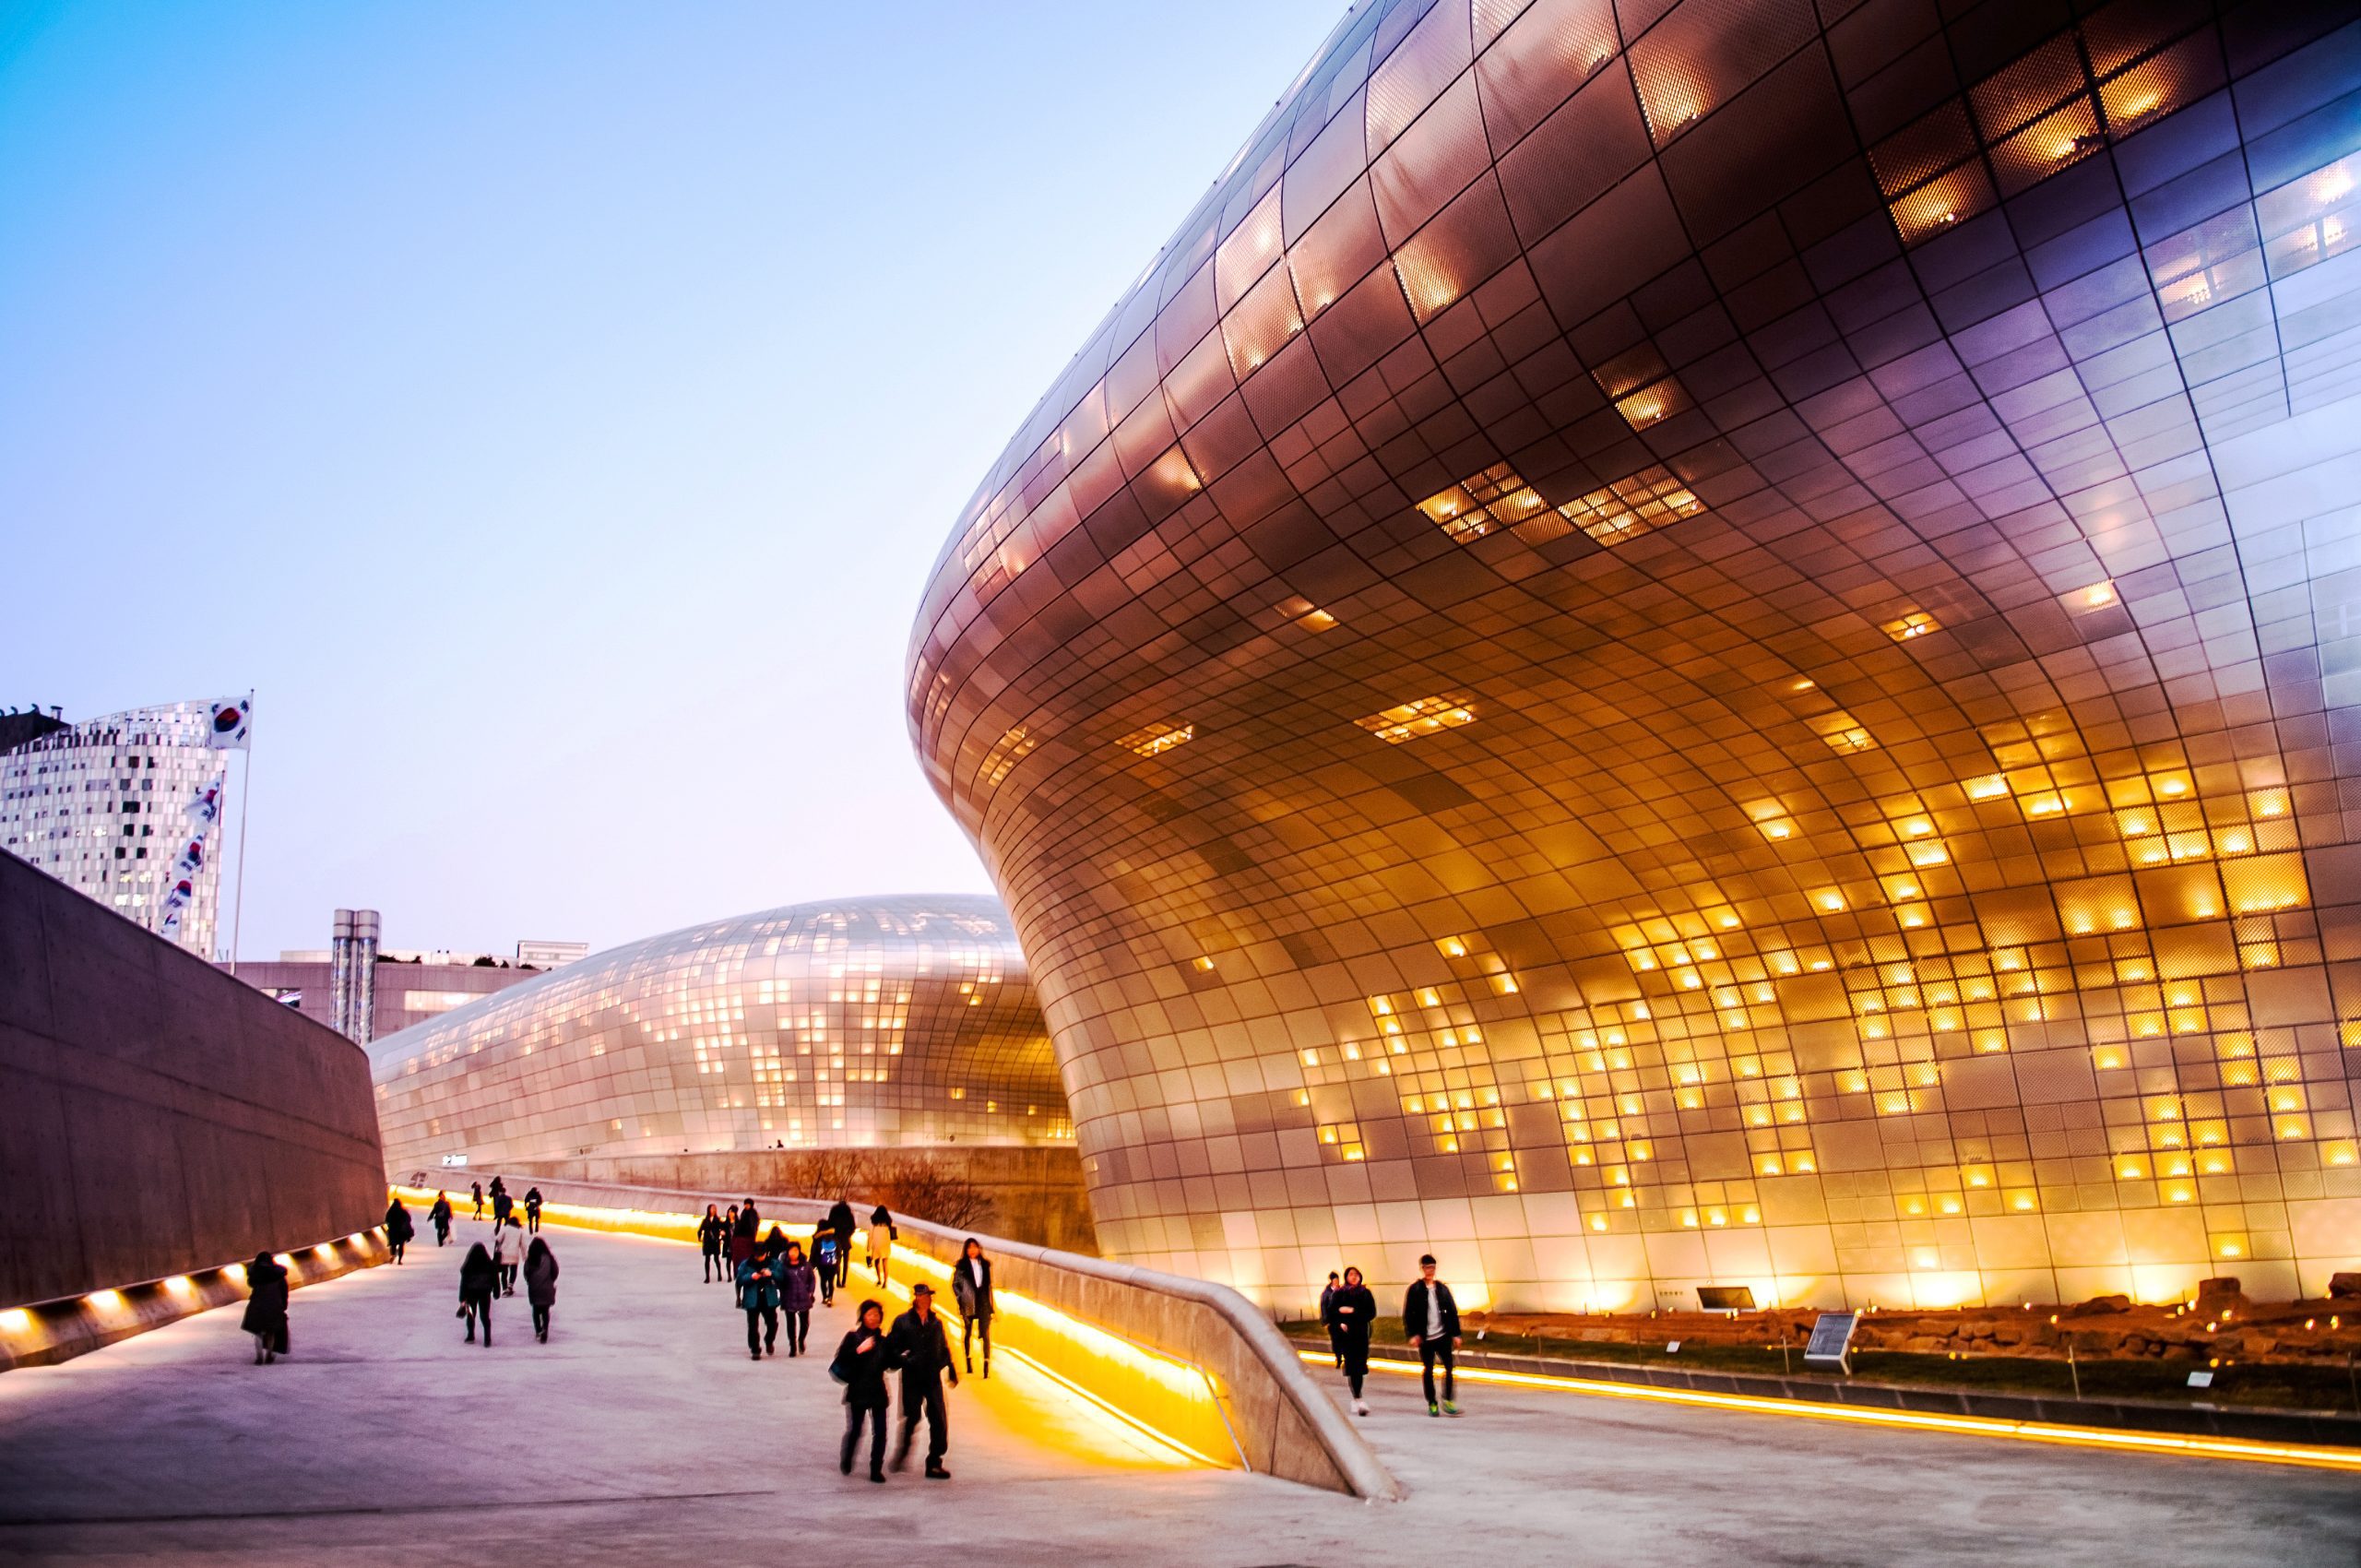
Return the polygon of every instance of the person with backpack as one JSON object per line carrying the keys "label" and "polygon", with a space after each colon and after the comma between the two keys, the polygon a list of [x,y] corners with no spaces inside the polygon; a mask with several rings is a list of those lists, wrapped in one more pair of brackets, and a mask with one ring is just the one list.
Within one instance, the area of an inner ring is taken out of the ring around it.
{"label": "person with backpack", "polygon": [[498,1285],[503,1295],[514,1296],[515,1284],[526,1245],[523,1230],[516,1218],[512,1216],[505,1222],[495,1227],[492,1256],[496,1266]]}
{"label": "person with backpack", "polygon": [[267,1250],[244,1266],[250,1295],[241,1324],[242,1330],[254,1337],[255,1344],[255,1364],[267,1364],[290,1350],[289,1322],[290,1272]]}
{"label": "person with backpack", "polygon": [[768,1251],[755,1247],[736,1267],[737,1301],[746,1315],[746,1333],[751,1360],[760,1360],[765,1353],[775,1354],[779,1299],[777,1283]]}
{"label": "person with backpack", "polygon": [[[1437,1261],[1430,1253],[1419,1259],[1421,1277],[1410,1286],[1406,1295],[1403,1318],[1406,1338],[1418,1348],[1422,1369],[1424,1391],[1431,1416],[1460,1414],[1454,1400],[1454,1353],[1461,1342],[1461,1324],[1451,1289],[1436,1277]],[[1439,1360],[1444,1369],[1442,1399],[1437,1401],[1434,1369]]]}
{"label": "person with backpack", "polygon": [[397,1195],[391,1201],[384,1222],[391,1260],[397,1265],[403,1264],[406,1247],[414,1235],[414,1225],[409,1210]]}
{"label": "person with backpack", "polygon": [[905,1469],[916,1428],[922,1414],[929,1427],[924,1475],[929,1479],[952,1479],[942,1462],[947,1451],[947,1412],[942,1378],[946,1373],[955,1388],[961,1374],[951,1358],[943,1320],[933,1310],[931,1286],[921,1280],[912,1288],[912,1306],[896,1319],[889,1337],[889,1360],[901,1372],[901,1425],[891,1467],[897,1472]]}
{"label": "person with backpack", "polygon": [[1333,1309],[1334,1299],[1339,1288],[1339,1275],[1332,1269],[1320,1297],[1319,1313],[1321,1322],[1328,1333],[1334,1363],[1340,1371],[1344,1363],[1343,1350]]}
{"label": "person with backpack", "polygon": [[813,1249],[817,1282],[823,1305],[832,1305],[841,1254],[837,1238],[833,1230],[824,1227],[814,1231]]}
{"label": "person with backpack", "polygon": [[1336,1347],[1339,1368],[1346,1373],[1355,1415],[1366,1417],[1370,1411],[1363,1397],[1370,1339],[1377,1309],[1373,1294],[1366,1288],[1360,1269],[1347,1266],[1331,1301],[1332,1340]]}
{"label": "person with backpack", "polygon": [[977,1238],[970,1237],[964,1242],[962,1259],[955,1265],[952,1285],[963,1319],[963,1359],[969,1374],[976,1371],[971,1348],[977,1336],[981,1337],[984,1360],[983,1378],[990,1378],[991,1326],[994,1310],[991,1277],[992,1266]]}
{"label": "person with backpack", "polygon": [[865,1417],[870,1430],[870,1481],[884,1484],[888,1398],[885,1379],[890,1355],[881,1303],[872,1299],[861,1301],[855,1326],[845,1335],[829,1370],[832,1377],[845,1386],[846,1427],[840,1451],[840,1472],[850,1476]]}
{"label": "person with backpack", "polygon": [[540,1218],[544,1200],[537,1186],[529,1189],[525,1198],[528,1231],[537,1234],[540,1228]]}
{"label": "person with backpack", "polygon": [[872,1268],[876,1287],[882,1290],[887,1287],[892,1244],[897,1233],[889,1212],[882,1203],[872,1212],[867,1236],[867,1258]]}
{"label": "person with backpack", "polygon": [[704,1262],[706,1282],[729,1279],[728,1272],[722,1257],[723,1244],[728,1227],[717,1213],[716,1206],[709,1202],[706,1215],[697,1226],[697,1236]]}
{"label": "person with backpack", "polygon": [[807,1353],[810,1318],[816,1293],[815,1268],[806,1259],[800,1243],[787,1238],[779,1228],[774,1226],[768,1238],[789,1345],[790,1359]]}
{"label": "person with backpack", "polygon": [[552,1250],[542,1236],[534,1235],[527,1250],[521,1270],[526,1285],[532,1322],[537,1339],[546,1344],[560,1269]]}
{"label": "person with backpack", "polygon": [[454,1218],[454,1212],[445,1192],[438,1191],[437,1198],[430,1210],[430,1219],[435,1230],[438,1248],[448,1244],[450,1231]]}
{"label": "person with backpack", "polygon": [[472,1244],[462,1265],[459,1282],[460,1317],[468,1321],[467,1341],[474,1343],[479,1319],[482,1328],[482,1342],[487,1348],[491,1344],[490,1315],[492,1301],[499,1289],[499,1268],[481,1241]]}

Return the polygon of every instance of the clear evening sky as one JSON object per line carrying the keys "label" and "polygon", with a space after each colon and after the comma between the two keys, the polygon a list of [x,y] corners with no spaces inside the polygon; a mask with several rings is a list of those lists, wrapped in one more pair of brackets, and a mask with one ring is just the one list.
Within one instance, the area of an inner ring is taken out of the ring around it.
{"label": "clear evening sky", "polygon": [[1082,0],[1065,4],[0,4],[0,704],[60,704],[71,719],[175,698],[258,691],[245,956],[324,945],[333,906],[382,909],[388,945],[506,948],[520,934],[611,943],[770,905],[850,893],[987,889],[980,864],[923,782],[906,739],[901,662],[920,586],[957,509],[1026,411],[1343,13],[1339,0]]}

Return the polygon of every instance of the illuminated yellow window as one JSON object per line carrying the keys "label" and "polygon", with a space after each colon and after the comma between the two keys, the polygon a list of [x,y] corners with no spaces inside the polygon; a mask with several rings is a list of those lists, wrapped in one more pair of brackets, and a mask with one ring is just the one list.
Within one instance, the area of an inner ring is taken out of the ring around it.
{"label": "illuminated yellow window", "polygon": [[1880,624],[1880,629],[1898,644],[1929,634],[1938,629],[1938,624],[1931,615],[1922,612],[1913,612],[1897,620]]}
{"label": "illuminated yellow window", "polygon": [[1463,699],[1446,695],[1431,695],[1356,719],[1355,724],[1392,745],[1473,722],[1477,715]]}
{"label": "illuminated yellow window", "polygon": [[1173,725],[1161,723],[1145,726],[1122,737],[1117,743],[1142,756],[1152,756],[1172,749],[1193,739],[1194,724]]}

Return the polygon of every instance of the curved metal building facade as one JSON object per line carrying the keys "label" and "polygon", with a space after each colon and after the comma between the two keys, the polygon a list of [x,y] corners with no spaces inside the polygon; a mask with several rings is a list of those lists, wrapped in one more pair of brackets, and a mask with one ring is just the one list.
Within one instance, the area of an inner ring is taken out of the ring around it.
{"label": "curved metal building facade", "polygon": [[1007,917],[989,897],[948,895],[864,898],[800,905],[706,924],[617,947],[385,1038],[372,1049],[378,1113],[390,1169],[438,1168],[445,1156],[465,1155],[469,1165],[570,1157],[850,1146],[1070,1145],[1073,1131],[1044,1027]]}
{"label": "curved metal building facade", "polygon": [[1300,1302],[1340,1258],[1395,1278],[1430,1245],[1469,1301],[1560,1308],[1694,1306],[1697,1285],[1750,1283],[1766,1301],[1926,1303],[2177,1293],[2216,1273],[2284,1297],[2361,1258],[2355,1083],[2361,1037],[2361,690],[2360,24],[2337,6],[1753,0],[1371,0],[1347,18],[1039,405],[958,520],[914,628],[908,701],[918,752],[1001,885],[1035,968],[1109,1253]]}

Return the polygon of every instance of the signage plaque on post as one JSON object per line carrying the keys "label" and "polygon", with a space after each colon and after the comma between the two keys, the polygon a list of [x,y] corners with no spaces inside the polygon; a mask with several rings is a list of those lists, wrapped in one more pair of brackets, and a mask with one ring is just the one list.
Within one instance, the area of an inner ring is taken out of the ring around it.
{"label": "signage plaque on post", "polygon": [[1821,1313],[1815,1322],[1805,1350],[1804,1360],[1808,1368],[1834,1369],[1850,1375],[1849,1357],[1850,1344],[1859,1314],[1850,1312]]}

